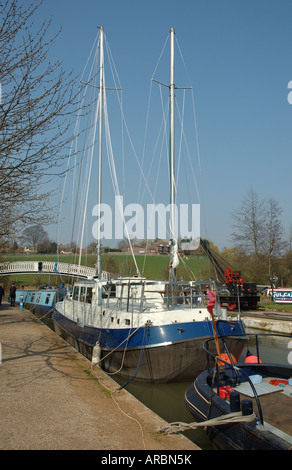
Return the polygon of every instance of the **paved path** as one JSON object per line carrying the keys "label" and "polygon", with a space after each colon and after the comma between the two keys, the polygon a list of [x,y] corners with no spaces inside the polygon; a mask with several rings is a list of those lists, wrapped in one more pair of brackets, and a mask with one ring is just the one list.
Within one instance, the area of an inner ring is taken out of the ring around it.
{"label": "paved path", "polygon": [[184,450],[188,451],[200,449],[183,435],[163,435],[156,430],[166,422],[147,408],[125,390],[118,391],[116,383],[99,369],[92,370],[90,362],[71,347],[27,310],[21,310],[4,302],[0,307],[0,341],[2,348],[2,362],[0,366],[0,450],[165,450]]}

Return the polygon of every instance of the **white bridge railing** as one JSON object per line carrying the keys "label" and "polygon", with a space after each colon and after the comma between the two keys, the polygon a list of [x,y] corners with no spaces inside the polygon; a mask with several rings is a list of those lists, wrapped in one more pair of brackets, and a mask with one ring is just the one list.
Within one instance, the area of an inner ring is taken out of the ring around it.
{"label": "white bridge railing", "polygon": [[[0,263],[0,276],[4,275],[8,275],[16,273],[21,274],[31,273],[46,274],[53,274],[57,275],[59,274],[72,276],[76,277],[87,278],[91,278],[96,276],[95,268],[84,266],[66,263],[61,263],[50,261],[16,261],[14,262],[6,262]],[[103,271],[102,274],[102,278],[104,279],[108,278],[108,273]]]}

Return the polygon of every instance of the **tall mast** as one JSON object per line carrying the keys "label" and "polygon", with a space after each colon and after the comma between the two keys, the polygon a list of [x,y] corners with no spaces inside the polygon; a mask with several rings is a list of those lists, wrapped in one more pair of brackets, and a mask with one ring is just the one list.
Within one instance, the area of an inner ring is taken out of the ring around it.
{"label": "tall mast", "polygon": [[[169,87],[170,93],[170,203],[175,205],[175,170],[174,166],[175,148],[174,123],[175,118],[174,111],[175,92],[174,73],[174,31],[173,27],[170,31],[170,83]],[[170,235],[172,240],[174,237],[174,227],[171,227]]]}
{"label": "tall mast", "polygon": [[175,78],[174,73],[175,69],[174,62],[174,39],[175,33],[174,28],[170,28],[170,83],[169,87],[170,99],[170,136],[169,147],[170,157],[170,259],[169,276],[169,280],[176,281],[176,262],[173,261],[176,256],[177,246],[177,242],[175,236],[175,206],[176,202],[175,193],[175,134],[174,130],[175,116]]}
{"label": "tall mast", "polygon": [[99,149],[98,172],[98,209],[97,232],[97,260],[96,273],[100,279],[101,277],[101,251],[100,236],[101,222],[100,218],[101,212],[101,200],[102,162],[102,141],[103,107],[104,79],[104,61],[103,38],[104,29],[102,25],[100,28],[100,72],[99,95]]}

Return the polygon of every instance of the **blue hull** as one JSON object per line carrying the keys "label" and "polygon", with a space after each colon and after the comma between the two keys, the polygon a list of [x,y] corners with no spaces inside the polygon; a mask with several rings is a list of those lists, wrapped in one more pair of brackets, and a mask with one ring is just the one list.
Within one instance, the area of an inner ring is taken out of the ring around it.
{"label": "blue hull", "polygon": [[[186,323],[178,323],[159,326],[144,326],[138,329],[102,329],[90,327],[82,327],[65,317],[55,309],[52,316],[54,323],[55,331],[91,361],[94,347],[99,340],[101,351],[101,367],[105,370],[112,373],[119,371],[120,375],[129,378],[133,377],[137,380],[152,382],[159,382],[190,381],[206,367],[206,354],[203,350],[202,345],[203,341],[213,335],[213,329],[212,322],[206,321]],[[233,336],[229,341],[232,353],[239,358],[244,345],[244,329],[240,321],[235,322],[220,322],[222,334]]]}

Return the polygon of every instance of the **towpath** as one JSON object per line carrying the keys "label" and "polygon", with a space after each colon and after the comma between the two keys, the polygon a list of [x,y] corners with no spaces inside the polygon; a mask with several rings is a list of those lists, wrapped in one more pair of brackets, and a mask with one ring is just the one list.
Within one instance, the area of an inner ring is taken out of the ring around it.
{"label": "towpath", "polygon": [[109,450],[113,451],[128,450],[192,451],[200,449],[183,435],[164,435],[158,432],[158,427],[164,425],[165,421],[151,411],[125,390],[118,390],[118,385],[100,369],[92,369],[91,363],[60,338],[29,311],[12,307],[5,301],[0,307],[0,340],[2,352],[2,362],[0,366],[0,450]]}

